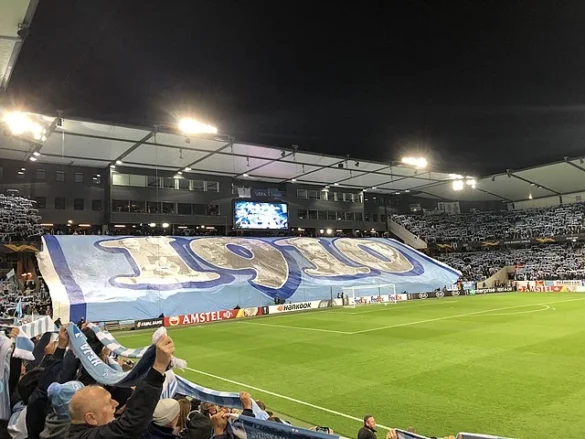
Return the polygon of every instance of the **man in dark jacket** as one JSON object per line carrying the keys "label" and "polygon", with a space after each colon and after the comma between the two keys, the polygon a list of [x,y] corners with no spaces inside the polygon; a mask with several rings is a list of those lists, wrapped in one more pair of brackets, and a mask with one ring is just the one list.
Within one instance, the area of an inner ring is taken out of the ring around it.
{"label": "man in dark jacket", "polygon": [[357,439],[376,439],[376,429],[375,431],[376,423],[374,417],[370,415],[366,415],[364,418],[364,425],[358,432]]}
{"label": "man in dark jacket", "polygon": [[144,380],[137,386],[132,396],[127,402],[125,411],[118,419],[114,420],[114,414],[118,403],[112,399],[110,393],[101,387],[93,386],[87,387],[77,392],[72,399],[70,405],[71,424],[68,439],[123,439],[140,438],[153,418],[153,413],[161,395],[165,374],[174,352],[174,342],[169,336],[162,336],[156,344],[156,356],[154,364]]}

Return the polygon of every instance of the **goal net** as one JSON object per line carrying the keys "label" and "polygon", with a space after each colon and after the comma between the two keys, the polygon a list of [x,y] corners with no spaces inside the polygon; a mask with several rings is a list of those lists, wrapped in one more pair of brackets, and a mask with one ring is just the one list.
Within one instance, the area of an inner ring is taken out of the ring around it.
{"label": "goal net", "polygon": [[380,284],[378,285],[357,286],[351,287],[344,287],[342,290],[344,298],[343,302],[345,307],[355,307],[356,305],[369,304],[393,304],[397,303],[396,288],[395,284]]}

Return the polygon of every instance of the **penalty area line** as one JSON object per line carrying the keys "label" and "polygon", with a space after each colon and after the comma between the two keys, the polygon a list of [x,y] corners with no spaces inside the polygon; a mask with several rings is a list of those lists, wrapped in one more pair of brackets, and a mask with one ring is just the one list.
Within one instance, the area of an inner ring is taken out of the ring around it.
{"label": "penalty area line", "polygon": [[[304,401],[284,395],[254,386],[243,383],[223,377],[199,370],[188,367],[184,369],[222,381],[259,392],[292,402],[297,404],[306,406],[318,410],[334,415],[362,423],[363,423],[363,418],[359,418],[345,413],[323,407]],[[377,426],[390,431],[391,428],[378,423]]]}

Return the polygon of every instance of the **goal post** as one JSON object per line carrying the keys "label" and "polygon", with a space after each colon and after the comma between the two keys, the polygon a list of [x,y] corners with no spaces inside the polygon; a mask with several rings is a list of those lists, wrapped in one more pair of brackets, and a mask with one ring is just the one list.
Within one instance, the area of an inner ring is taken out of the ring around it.
{"label": "goal post", "polygon": [[341,290],[344,296],[344,306],[353,308],[357,305],[366,304],[397,304],[396,285],[394,284],[379,284],[377,285],[369,285],[345,287]]}

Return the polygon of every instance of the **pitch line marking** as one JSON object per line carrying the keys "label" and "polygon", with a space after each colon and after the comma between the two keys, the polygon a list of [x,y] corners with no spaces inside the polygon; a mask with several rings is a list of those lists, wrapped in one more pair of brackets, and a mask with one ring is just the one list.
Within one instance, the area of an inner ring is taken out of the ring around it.
{"label": "pitch line marking", "polygon": [[509,309],[524,308],[528,306],[556,304],[557,303],[562,303],[585,300],[585,298],[578,298],[576,299],[571,299],[567,300],[536,304],[527,304],[508,307],[496,308],[492,309],[473,312],[430,319],[412,322],[405,323],[396,325],[391,325],[382,327],[363,330],[357,331],[350,333],[352,335],[371,332],[385,329],[389,329],[398,327],[402,327],[426,323],[437,321],[445,320],[462,317],[477,315],[498,311],[506,310]]}
{"label": "pitch line marking", "polygon": [[[338,416],[362,423],[364,418],[360,418],[337,411],[323,407],[304,401],[253,386],[233,380],[219,376],[206,372],[188,367],[185,368],[188,370],[203,375],[238,386],[246,388],[282,399],[298,404],[302,405]],[[377,426],[390,431],[391,428],[378,423]]]}
{"label": "pitch line marking", "polygon": [[240,321],[239,324],[243,324],[261,326],[281,328],[299,329],[302,330],[334,333],[346,335],[354,334],[352,332],[324,329],[319,328],[303,327],[298,326],[280,325],[261,323],[245,321]]}
{"label": "pitch line marking", "polygon": [[[507,313],[500,313],[492,314],[490,315],[497,316],[506,316],[517,315],[526,314],[545,311],[551,309],[551,305],[538,304],[532,305],[534,306],[539,306],[542,308],[532,310]],[[527,307],[529,306],[528,304]]]}

